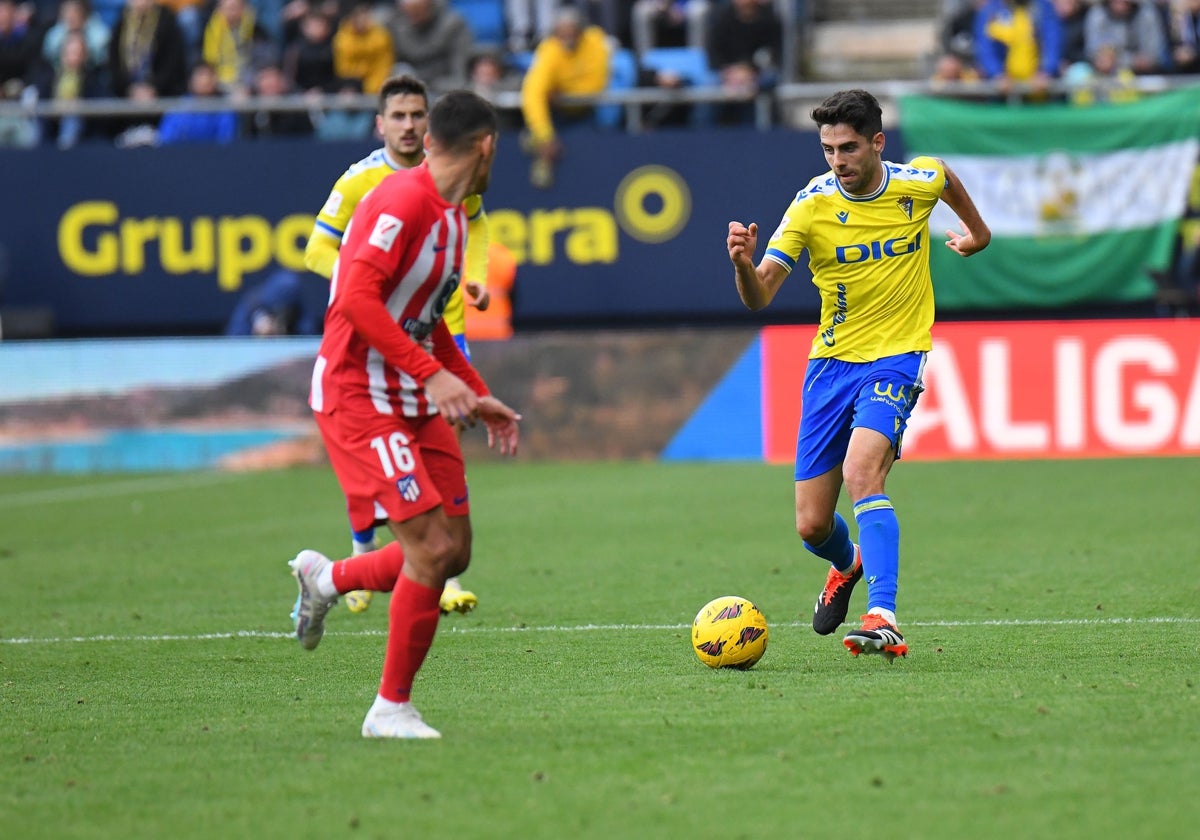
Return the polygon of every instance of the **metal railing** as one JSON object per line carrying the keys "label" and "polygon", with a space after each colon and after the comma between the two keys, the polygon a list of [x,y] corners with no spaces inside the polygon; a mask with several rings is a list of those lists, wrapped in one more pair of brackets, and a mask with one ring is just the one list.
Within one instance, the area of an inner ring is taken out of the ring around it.
{"label": "metal railing", "polygon": [[[608,91],[596,95],[563,97],[557,102],[571,106],[619,105],[625,112],[624,130],[635,134],[646,129],[642,111],[648,106],[743,104],[753,102],[754,125],[762,130],[786,122],[790,107],[820,100],[837,90],[860,86],[870,90],[884,103],[905,95],[920,94],[978,101],[1026,101],[1038,93],[1026,84],[1003,89],[986,82],[931,83],[925,80],[867,80],[859,81],[788,83],[750,97],[733,93],[719,86],[666,89],[645,87]],[[370,95],[298,95],[274,97],[166,98],[144,102],[121,99],[49,100],[28,102],[0,101],[0,119],[82,117],[86,118],[156,116],[169,112],[213,113],[231,111],[237,113],[358,111],[372,113],[377,109],[377,98]],[[1178,88],[1200,86],[1200,76],[1136,76],[1129,85],[1095,81],[1088,88],[1100,97],[1115,90],[1148,95]],[[502,111],[520,111],[520,93],[505,90],[492,96],[493,104]],[[1043,92],[1052,97],[1064,98],[1078,92],[1080,87],[1055,81]]]}

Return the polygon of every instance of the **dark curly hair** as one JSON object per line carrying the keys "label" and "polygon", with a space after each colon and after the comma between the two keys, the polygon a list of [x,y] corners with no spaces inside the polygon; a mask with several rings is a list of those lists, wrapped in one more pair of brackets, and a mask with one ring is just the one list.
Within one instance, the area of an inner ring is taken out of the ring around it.
{"label": "dark curly hair", "polygon": [[820,105],[812,110],[811,117],[818,127],[845,124],[852,128],[860,135],[871,138],[882,131],[882,110],[876,98],[866,90],[854,89],[836,92],[823,101]]}

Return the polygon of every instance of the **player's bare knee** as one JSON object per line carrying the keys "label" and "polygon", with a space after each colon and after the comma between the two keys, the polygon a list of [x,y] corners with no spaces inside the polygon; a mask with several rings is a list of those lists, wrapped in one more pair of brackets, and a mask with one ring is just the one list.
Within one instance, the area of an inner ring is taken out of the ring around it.
{"label": "player's bare knee", "polygon": [[803,540],[811,545],[816,545],[826,541],[833,529],[833,519],[831,514],[827,515],[823,513],[797,511],[796,520],[796,529],[798,534]]}
{"label": "player's bare knee", "polygon": [[461,547],[454,539],[447,535],[448,538],[431,545],[430,558],[438,572],[448,577],[455,574],[455,569],[460,565]]}
{"label": "player's bare knee", "polygon": [[884,482],[886,475],[886,469],[881,469],[879,464],[848,460],[844,463],[843,476],[846,490],[851,500],[856,502],[865,497],[884,493]]}

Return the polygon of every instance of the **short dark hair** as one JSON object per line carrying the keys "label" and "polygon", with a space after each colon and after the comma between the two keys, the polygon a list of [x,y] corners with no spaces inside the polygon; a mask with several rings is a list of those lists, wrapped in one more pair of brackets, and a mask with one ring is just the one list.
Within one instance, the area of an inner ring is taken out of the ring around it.
{"label": "short dark hair", "polygon": [[495,109],[489,102],[474,92],[463,89],[449,91],[438,98],[430,112],[428,130],[431,138],[448,150],[455,151],[467,146],[480,136],[496,133],[498,124]]}
{"label": "short dark hair", "polygon": [[397,95],[413,95],[420,96],[428,107],[428,93],[426,85],[420,80],[413,76],[406,74],[391,77],[384,81],[380,89],[378,105],[378,113],[383,116],[387,109],[387,100],[391,97]]}
{"label": "short dark hair", "polygon": [[882,131],[882,110],[876,98],[866,90],[852,89],[837,92],[828,97],[817,107],[812,110],[811,117],[818,127],[842,124],[848,125],[861,135],[870,139]]}

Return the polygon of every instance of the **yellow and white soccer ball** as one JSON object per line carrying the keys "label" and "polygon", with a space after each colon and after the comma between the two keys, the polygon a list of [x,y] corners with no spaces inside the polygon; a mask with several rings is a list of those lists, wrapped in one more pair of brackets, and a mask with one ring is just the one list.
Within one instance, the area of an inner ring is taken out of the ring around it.
{"label": "yellow and white soccer ball", "polygon": [[699,660],[711,668],[725,668],[748,669],[757,663],[765,653],[769,634],[766,619],[757,606],[749,600],[739,596],[727,595],[712,600],[701,609],[694,620],[692,630],[692,646]]}

